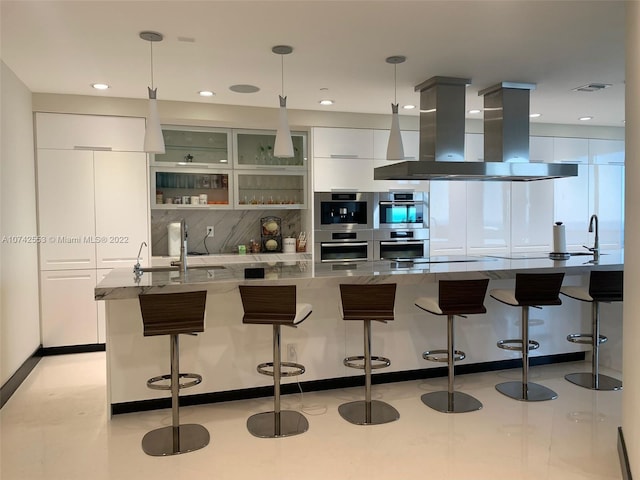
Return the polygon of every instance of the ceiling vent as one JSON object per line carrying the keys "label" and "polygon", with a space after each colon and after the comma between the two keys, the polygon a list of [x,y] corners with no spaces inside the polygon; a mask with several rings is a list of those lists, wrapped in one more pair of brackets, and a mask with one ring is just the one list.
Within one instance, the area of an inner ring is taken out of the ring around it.
{"label": "ceiling vent", "polygon": [[572,91],[583,92],[594,92],[602,90],[608,88],[612,86],[611,84],[599,83],[590,83],[585,85],[574,88]]}

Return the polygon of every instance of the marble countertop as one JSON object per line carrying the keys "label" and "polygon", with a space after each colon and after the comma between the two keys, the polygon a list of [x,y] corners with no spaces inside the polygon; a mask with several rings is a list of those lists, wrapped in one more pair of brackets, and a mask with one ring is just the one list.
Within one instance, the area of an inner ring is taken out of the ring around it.
{"label": "marble countertop", "polygon": [[[623,268],[625,253],[621,250],[602,252],[598,262],[594,263],[591,256],[573,256],[567,260],[552,260],[544,253],[517,253],[501,256],[463,256],[432,257],[420,263],[385,261],[365,262],[349,264],[317,264],[312,261],[310,254],[216,255],[189,258],[189,265],[195,267],[184,273],[177,271],[146,272],[139,277],[134,276],[133,269],[120,268],[112,270],[95,288],[95,300],[110,300],[134,298],[143,293],[166,293],[204,289],[208,291],[224,292],[235,288],[238,284],[247,282],[277,284],[290,284],[309,287],[345,282],[360,283],[380,283],[391,281],[401,284],[406,283],[433,282],[444,278],[487,277],[494,279],[515,277],[515,273],[556,270],[577,275],[585,273],[596,267],[606,269]],[[264,279],[244,279],[245,268],[264,268]],[[152,261],[153,266],[168,265],[172,258],[165,257]]]}

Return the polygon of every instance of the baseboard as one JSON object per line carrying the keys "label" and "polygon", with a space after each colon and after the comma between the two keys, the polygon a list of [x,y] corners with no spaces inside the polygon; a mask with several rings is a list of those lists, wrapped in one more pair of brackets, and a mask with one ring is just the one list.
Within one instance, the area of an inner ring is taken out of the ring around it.
{"label": "baseboard", "polygon": [[28,358],[25,361],[5,384],[0,387],[0,408],[2,408],[30,373],[43,356],[60,355],[105,351],[107,347],[103,344],[92,344],[68,346],[56,347],[43,347],[41,344],[36,351]]}
{"label": "baseboard", "polygon": [[32,371],[40,360],[42,355],[37,354],[41,348],[41,345],[32,355],[28,357],[16,371],[0,389],[0,408],[2,408]]}
{"label": "baseboard", "polygon": [[[180,406],[186,406],[206,404],[273,396],[273,386],[251,388],[201,394],[180,396]],[[328,390],[360,386],[364,385],[364,375],[343,377],[294,383],[281,384],[281,394],[285,395],[297,393],[301,390],[305,392]],[[372,376],[372,384],[392,383],[448,376],[447,367],[439,367],[387,373],[378,373]],[[167,398],[118,403],[110,405],[112,415],[167,408],[171,408],[171,399]],[[522,359],[514,359],[455,366],[455,374],[460,375],[509,369],[522,367]],[[533,366],[557,363],[583,361],[585,357],[585,352],[569,353],[530,358],[530,365]]]}
{"label": "baseboard", "polygon": [[629,460],[627,452],[626,445],[623,434],[622,427],[618,427],[618,442],[617,447],[619,455],[621,470],[623,480],[632,480],[632,475],[631,473]]}
{"label": "baseboard", "polygon": [[88,344],[67,346],[49,347],[40,347],[38,351],[39,355],[41,356],[64,355],[68,354],[85,353],[95,352],[106,351],[106,345],[103,343],[98,343],[96,344]]}

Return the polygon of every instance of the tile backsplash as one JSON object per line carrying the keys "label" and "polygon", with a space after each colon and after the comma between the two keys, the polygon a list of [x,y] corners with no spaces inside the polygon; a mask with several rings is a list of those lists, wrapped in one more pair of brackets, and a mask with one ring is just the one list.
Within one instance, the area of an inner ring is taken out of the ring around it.
{"label": "tile backsplash", "polygon": [[[168,256],[168,232],[167,227],[170,223],[177,222],[184,218],[186,222],[188,233],[188,253],[221,254],[236,253],[238,244],[248,245],[252,239],[259,241],[261,233],[260,218],[270,216],[282,218],[282,236],[297,235],[301,230],[301,212],[297,210],[196,210],[192,211],[182,210],[151,210],[151,230],[152,256]],[[206,238],[206,226],[214,226],[214,238]]]}

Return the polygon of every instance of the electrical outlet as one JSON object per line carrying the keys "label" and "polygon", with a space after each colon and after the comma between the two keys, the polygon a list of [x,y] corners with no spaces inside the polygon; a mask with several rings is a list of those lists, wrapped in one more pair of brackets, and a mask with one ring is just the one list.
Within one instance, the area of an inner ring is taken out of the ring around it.
{"label": "electrical outlet", "polygon": [[214,226],[207,226],[206,229],[206,236],[209,237],[214,237]]}
{"label": "electrical outlet", "polygon": [[291,343],[287,345],[287,357],[288,361],[295,361],[297,357],[297,353],[296,344],[292,343]]}

